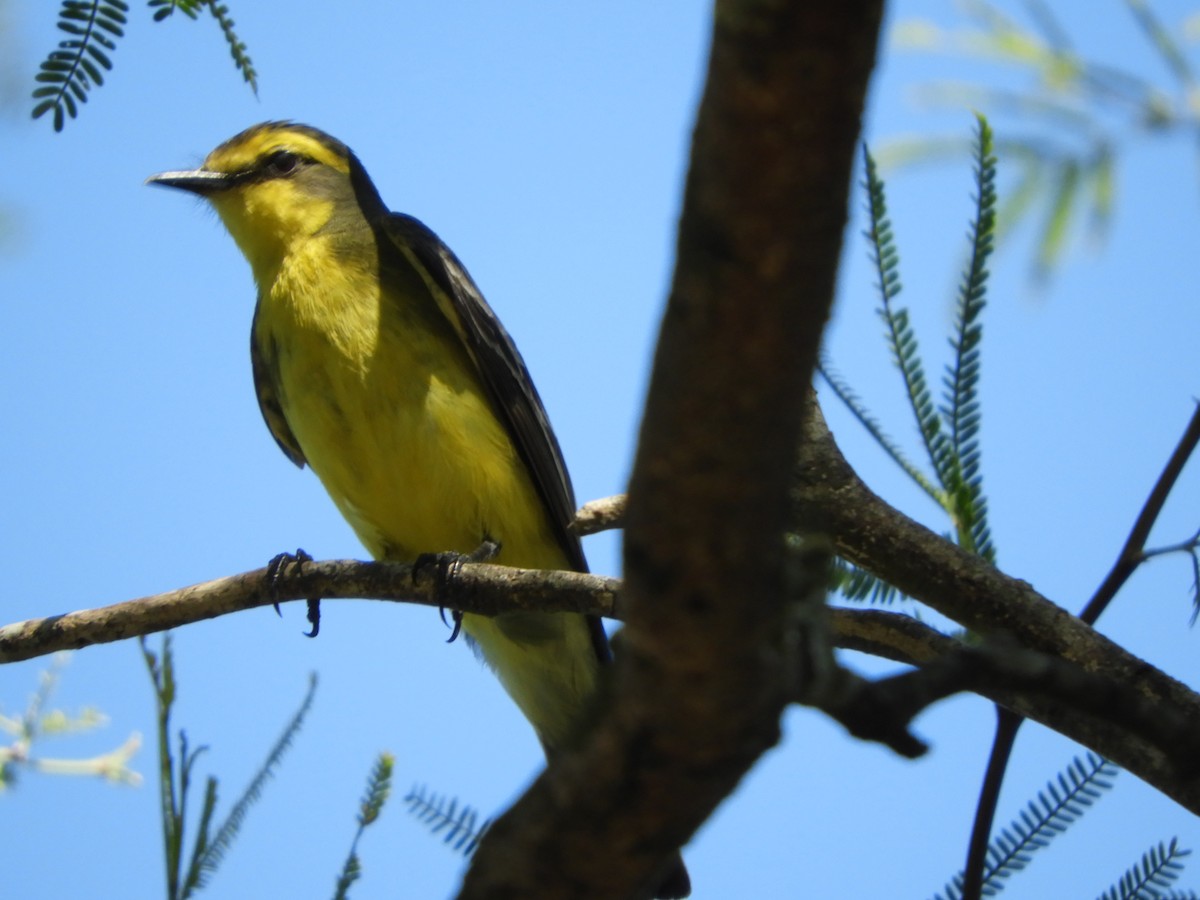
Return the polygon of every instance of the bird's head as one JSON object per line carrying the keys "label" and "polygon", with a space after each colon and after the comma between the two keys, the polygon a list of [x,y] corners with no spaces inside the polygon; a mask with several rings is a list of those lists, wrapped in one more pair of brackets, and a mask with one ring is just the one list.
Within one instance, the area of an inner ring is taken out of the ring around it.
{"label": "bird's head", "polygon": [[288,122],[267,122],[249,128],[216,147],[196,170],[164,172],[150,177],[146,182],[185,190],[209,200],[258,276],[278,267],[280,260],[297,244],[321,232],[361,227],[364,221],[387,211],[361,164],[346,145],[318,129]]}

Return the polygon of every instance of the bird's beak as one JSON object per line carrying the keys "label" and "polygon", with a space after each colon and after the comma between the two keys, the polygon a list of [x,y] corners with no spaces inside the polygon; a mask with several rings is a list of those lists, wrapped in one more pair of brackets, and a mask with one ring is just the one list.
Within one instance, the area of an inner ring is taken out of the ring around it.
{"label": "bird's beak", "polygon": [[154,184],[181,189],[202,196],[211,195],[232,186],[234,178],[227,174],[201,168],[189,171],[170,171],[153,175],[146,179],[146,184]]}

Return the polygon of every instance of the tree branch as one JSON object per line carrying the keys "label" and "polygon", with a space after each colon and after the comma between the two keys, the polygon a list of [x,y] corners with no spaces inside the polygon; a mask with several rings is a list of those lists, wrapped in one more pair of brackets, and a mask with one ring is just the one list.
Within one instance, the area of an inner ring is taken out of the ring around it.
{"label": "tree branch", "polygon": [[[1143,506],[1116,560],[1106,577],[1080,615],[1082,622],[1094,624],[1138,566],[1149,557],[1144,545],[1175,483],[1200,440],[1200,406],[1198,406]],[[997,708],[997,726],[972,830],[963,875],[963,900],[977,900],[981,897],[987,851],[995,813],[1009,760],[1023,719],[1011,710]]]}
{"label": "tree branch", "polygon": [[304,598],[395,600],[489,615],[518,611],[585,612],[620,619],[620,580],[577,572],[528,570],[485,564],[462,564],[450,578],[442,578],[434,565],[413,567],[407,564],[341,560],[287,565],[274,579],[266,568],[108,606],[0,626],[0,664],[150,634],[235,612]]}
{"label": "tree branch", "polygon": [[[592,613],[619,620],[624,614],[619,580],[585,573],[514,569],[486,564],[463,564],[451,578],[441,579],[432,565],[416,569],[404,564],[340,560],[287,566],[273,584],[265,568],[111,606],[16,623],[0,628],[0,663],[20,661],[80,647],[126,639],[256,607],[319,595],[326,599],[376,599],[441,606],[488,615],[530,610]],[[908,616],[882,610],[828,609],[833,644],[935,671],[937,690],[904,688],[909,700],[892,700],[892,681],[869,682],[843,673],[820,706],[858,736],[881,740],[901,752],[916,752],[917,744],[906,744],[903,727],[928,704],[954,691],[971,690],[1074,738],[1141,775],[1137,760],[1123,763],[1121,749],[1130,739],[1129,728],[1141,729],[1169,763],[1174,780],[1187,781],[1179,767],[1200,739],[1200,726],[1172,707],[1163,707],[1100,675],[1092,681],[1072,675],[1042,681],[1008,673],[995,659],[971,670],[968,676],[947,676],[944,668],[965,649],[960,642]],[[890,709],[886,729],[870,725],[870,709]],[[1144,663],[1148,678],[1165,677]]]}
{"label": "tree branch", "polygon": [[778,736],[778,719],[797,682],[828,670],[817,617],[797,602],[825,577],[816,553],[799,565],[785,547],[788,478],[818,344],[832,297],[864,95],[875,52],[881,2],[717,0],[708,78],[697,121],[680,227],[674,283],[663,322],[630,488],[625,550],[628,626],[614,672],[612,702],[585,743],[556,761],[483,841],[464,885],[464,897],[635,897],[649,894],[673,855]]}
{"label": "tree branch", "polygon": [[1096,621],[1127,580],[1146,557],[1145,547],[1149,534],[1175,483],[1200,440],[1200,405],[1197,405],[1185,431],[1146,500],[1111,570],[1080,615],[1081,620],[1091,624]]}
{"label": "tree branch", "polygon": [[[1007,635],[1026,649],[1069,662],[1134,690],[1147,700],[1193,721],[1200,721],[1200,695],[1130,653],[1035,591],[1029,584],[1002,573],[991,564],[956,547],[888,505],[866,487],[845,461],[814,404],[800,449],[793,494],[795,519],[801,530],[829,534],[839,554],[894,585],[907,594],[981,635]],[[1031,697],[1015,703],[1012,696],[979,691],[1031,718],[1052,723],[1055,729],[1123,766],[1190,810],[1200,814],[1200,782],[1183,777],[1164,752],[1139,737],[1104,727],[1093,717],[1065,705]]]}
{"label": "tree branch", "polygon": [[571,531],[581,536],[593,534],[612,529],[623,528],[626,505],[626,495],[620,494],[587,502],[577,511],[574,519],[570,526]]}

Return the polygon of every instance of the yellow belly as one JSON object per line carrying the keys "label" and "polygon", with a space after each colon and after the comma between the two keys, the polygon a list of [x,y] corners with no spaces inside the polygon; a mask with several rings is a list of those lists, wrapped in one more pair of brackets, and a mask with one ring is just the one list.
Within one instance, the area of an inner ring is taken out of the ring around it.
{"label": "yellow belly", "polygon": [[[285,417],[309,464],[373,557],[408,562],[425,552],[473,551],[487,538],[501,543],[499,563],[536,568],[569,568],[528,472],[501,422],[497,419],[471,361],[450,327],[440,327],[429,307],[412,309],[393,297],[379,298],[372,277],[321,283],[321,294],[301,291],[298,286],[313,282],[284,269],[260,304],[255,339],[273,349],[279,397]],[[571,614],[526,614],[496,618],[464,616],[464,629],[548,747],[559,745],[573,732],[595,689],[598,665],[584,617]]]}

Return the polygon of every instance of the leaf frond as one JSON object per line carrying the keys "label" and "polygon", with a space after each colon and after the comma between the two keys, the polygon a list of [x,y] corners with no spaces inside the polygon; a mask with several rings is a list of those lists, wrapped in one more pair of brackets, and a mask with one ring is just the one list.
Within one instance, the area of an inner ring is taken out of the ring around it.
{"label": "leaf frond", "polygon": [[470,806],[464,805],[460,810],[456,799],[440,797],[436,794],[428,794],[424,786],[414,786],[404,798],[411,814],[428,826],[433,834],[446,830],[443,842],[466,856],[471,855],[491,824],[491,818],[480,821],[477,812]]}
{"label": "leaf frond", "polygon": [[[167,897],[171,900],[178,899],[182,852],[183,826],[182,801],[177,792],[175,773],[175,761],[171,754],[170,729],[170,716],[176,693],[171,637],[169,632],[163,635],[160,655],[149,650],[144,636],[139,637],[140,648],[151,679],[156,701],[156,732],[159,761],[160,818],[162,826],[167,884]],[[186,738],[181,734],[181,743],[186,760]]]}
{"label": "leaf frond", "polygon": [[917,338],[909,322],[907,309],[895,307],[894,301],[900,290],[898,271],[898,257],[887,212],[885,186],[879,174],[877,165],[869,150],[864,146],[865,173],[867,196],[868,229],[864,234],[869,243],[871,263],[876,267],[880,306],[877,311],[885,325],[885,335],[895,363],[903,379],[907,395],[923,441],[941,485],[946,488],[948,480],[946,439],[928,387],[919,353]]}
{"label": "leaf frond", "polygon": [[1178,82],[1185,87],[1192,87],[1195,83],[1196,79],[1186,55],[1167,29],[1162,24],[1149,4],[1143,0],[1126,0],[1126,5],[1149,41]]}
{"label": "leaf frond", "polygon": [[357,852],[357,846],[365,828],[374,823],[378,818],[391,791],[391,783],[394,766],[394,757],[389,753],[381,753],[377,759],[368,778],[367,788],[360,805],[360,810],[357,818],[358,826],[346,859],[335,885],[334,900],[346,900],[349,888],[362,876],[362,864]]}
{"label": "leaf frond", "polygon": [[98,47],[115,50],[114,38],[123,37],[128,5],[124,0],[63,0],[56,27],[67,35],[40,65],[35,81],[46,86],[33,89],[32,98],[38,101],[31,112],[35,120],[52,111],[54,131],[62,132],[67,117],[74,118],[78,115],[78,104],[86,102],[88,91],[104,84],[102,71],[112,70],[111,59]]}
{"label": "leaf frond", "polygon": [[[204,797],[188,870],[183,880],[180,895],[180,900],[190,897],[194,891],[202,887],[203,874],[198,862],[204,858],[208,848],[209,835],[218,797],[218,779],[210,776],[206,781]],[[186,796],[186,785],[181,792]]]}
{"label": "leaf frond", "polygon": [[1042,227],[1035,256],[1035,275],[1044,278],[1054,269],[1063,255],[1070,226],[1076,215],[1081,172],[1083,168],[1081,160],[1074,158],[1068,158],[1061,161],[1053,173],[1052,195]]}
{"label": "leaf frond", "polygon": [[204,4],[216,20],[229,47],[231,56],[237,70],[241,72],[244,80],[250,87],[257,96],[257,73],[248,54],[245,43],[241,41],[234,30],[235,21],[230,17],[228,6],[215,0],[205,0]]}
{"label": "leaf frond", "polygon": [[155,22],[159,22],[171,16],[177,11],[193,20],[197,18],[200,10],[205,4],[206,0],[149,0],[148,6],[153,12],[152,17]]}
{"label": "leaf frond", "polygon": [[250,783],[235,803],[213,838],[204,848],[200,857],[192,861],[192,867],[197,869],[196,886],[203,887],[217,870],[225,854],[232,845],[249,810],[259,799],[267,781],[271,778],[294,741],[313,703],[318,682],[317,675],[312,673],[306,695]]}
{"label": "leaf frond", "polygon": [[1138,863],[1129,868],[1098,900],[1166,900],[1164,893],[1179,877],[1183,869],[1183,858],[1192,852],[1178,847],[1177,838],[1172,838],[1169,844],[1165,846],[1161,843],[1145,852]]}
{"label": "leaf frond", "polygon": [[988,276],[987,262],[994,248],[996,213],[996,160],[991,129],[985,117],[978,115],[974,175],[976,184],[975,213],[969,230],[970,254],[958,291],[953,335],[950,342],[953,353],[944,381],[944,404],[941,410],[949,435],[946,449],[946,476],[944,484],[951,501],[951,514],[955,523],[960,546],[989,560],[995,555],[986,516],[986,500],[983,494],[978,433],[981,416],[978,389],[981,367],[982,313],[985,306]]}
{"label": "leaf frond", "polygon": [[1089,229],[1093,238],[1102,239],[1106,234],[1111,223],[1114,203],[1115,153],[1111,144],[1107,141],[1099,142],[1091,160],[1085,168],[1085,186],[1090,199],[1089,222]]}
{"label": "leaf frond", "polygon": [[912,599],[893,585],[880,579],[873,574],[839,557],[834,557],[831,567],[831,589],[839,591],[847,600],[875,605],[890,605],[895,602]]}
{"label": "leaf frond", "polygon": [[[1104,792],[1111,788],[1113,779],[1119,770],[1113,763],[1090,752],[1085,758],[1075,757],[1070,764],[1047,783],[1012,822],[997,833],[988,845],[982,883],[982,895],[993,896],[1003,889],[1003,880],[1024,869],[1032,860],[1034,853],[1045,847],[1086,812]],[[935,900],[962,900],[963,875],[961,871],[935,896]]]}
{"label": "leaf frond", "polygon": [[906,474],[940,506],[944,505],[944,501],[938,489],[928,478],[904,453],[890,436],[886,434],[880,424],[870,413],[863,402],[844,379],[835,371],[827,360],[821,359],[816,370],[833,391],[835,395],[875,440],[879,445]]}

